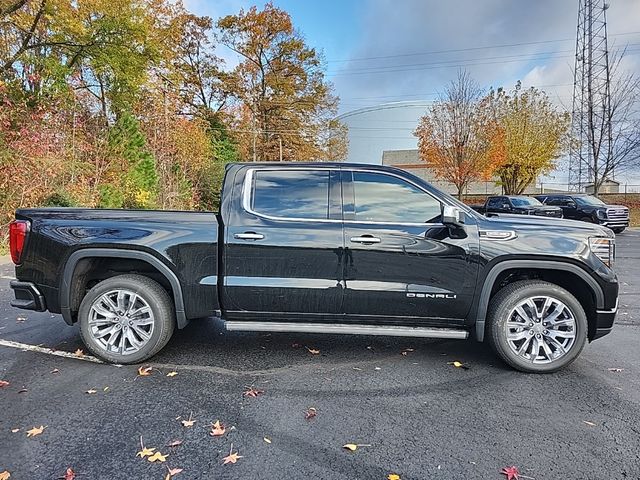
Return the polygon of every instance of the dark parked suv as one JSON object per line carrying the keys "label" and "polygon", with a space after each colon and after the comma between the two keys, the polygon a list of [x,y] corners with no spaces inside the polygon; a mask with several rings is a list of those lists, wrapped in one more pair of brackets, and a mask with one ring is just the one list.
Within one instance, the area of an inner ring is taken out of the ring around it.
{"label": "dark parked suv", "polygon": [[622,205],[610,205],[606,204],[601,200],[594,196],[585,194],[556,194],[552,195],[537,195],[536,198],[546,205],[557,206],[562,209],[564,218],[573,219],[594,223],[610,228],[616,233],[622,233],[629,224],[629,209]]}

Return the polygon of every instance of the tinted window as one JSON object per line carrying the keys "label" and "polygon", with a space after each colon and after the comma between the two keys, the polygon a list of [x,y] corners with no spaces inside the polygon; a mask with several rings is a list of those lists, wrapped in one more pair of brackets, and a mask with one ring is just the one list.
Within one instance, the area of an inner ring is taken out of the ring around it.
{"label": "tinted window", "polygon": [[502,197],[492,197],[494,198],[490,198],[488,203],[488,207],[497,208],[501,208],[503,203],[506,203],[504,198]]}
{"label": "tinted window", "polygon": [[520,206],[539,206],[543,205],[536,199],[531,197],[512,197],[511,199],[511,203],[515,206],[519,207]]}
{"label": "tinted window", "polygon": [[254,175],[252,202],[252,209],[258,213],[276,217],[316,219],[328,219],[329,170],[312,171],[308,170],[255,170]]}
{"label": "tinted window", "polygon": [[553,206],[558,206],[567,204],[565,200],[563,203],[563,198],[561,197],[547,197],[545,204]]}
{"label": "tinted window", "polygon": [[578,196],[574,198],[576,202],[581,205],[594,206],[605,205],[605,203],[596,197],[592,196]]}
{"label": "tinted window", "polygon": [[432,223],[440,221],[441,209],[441,204],[433,197],[412,184],[393,176],[383,174],[360,172],[353,172],[353,179],[355,202],[355,218],[359,221],[370,221],[392,223]]}

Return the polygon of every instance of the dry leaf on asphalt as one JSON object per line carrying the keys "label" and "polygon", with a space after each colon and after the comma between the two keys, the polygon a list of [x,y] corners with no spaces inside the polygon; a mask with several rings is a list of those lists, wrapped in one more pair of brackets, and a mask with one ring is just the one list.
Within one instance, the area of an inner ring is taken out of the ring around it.
{"label": "dry leaf on asphalt", "polygon": [[41,426],[39,427],[34,427],[31,429],[27,431],[27,437],[31,437],[36,436],[42,434],[46,426]]}
{"label": "dry leaf on asphalt", "polygon": [[74,353],[75,355],[80,356],[84,356],[84,353],[82,349],[77,349]]}
{"label": "dry leaf on asphalt", "polygon": [[74,471],[70,466],[69,468],[67,468],[63,476],[62,477],[58,477],[61,478],[63,480],[75,480],[76,476],[75,472]]}
{"label": "dry leaf on asphalt", "polygon": [[192,417],[192,412],[190,412],[189,419],[187,420],[182,420],[181,422],[184,427],[192,427],[194,424],[196,420],[193,420]]}
{"label": "dry leaf on asphalt", "polygon": [[212,430],[210,431],[210,435],[213,436],[221,436],[225,434],[226,429],[217,419],[216,422],[212,425],[211,426]]}
{"label": "dry leaf on asphalt", "polygon": [[164,455],[160,453],[162,452],[157,451],[152,455],[148,457],[147,458],[148,461],[153,463],[157,461],[161,462],[165,462],[168,455]]}
{"label": "dry leaf on asphalt", "polygon": [[583,424],[584,423],[589,426],[596,426],[596,423],[588,421],[583,420]]}
{"label": "dry leaf on asphalt", "polygon": [[519,480],[520,473],[518,467],[514,466],[509,466],[507,467],[503,467],[500,473],[507,476],[507,480]]}
{"label": "dry leaf on asphalt", "polygon": [[0,480],[8,480],[11,476],[10,472],[6,470],[2,472],[0,472]]}
{"label": "dry leaf on asphalt", "polygon": [[166,445],[168,447],[176,447],[182,444],[184,442],[181,440],[175,440]]}
{"label": "dry leaf on asphalt", "polygon": [[623,371],[625,369],[621,368],[608,368],[609,373],[610,372],[613,372],[618,373]]}
{"label": "dry leaf on asphalt", "polygon": [[11,429],[12,434],[13,433],[16,433],[20,431],[20,428],[15,428]]}
{"label": "dry leaf on asphalt", "polygon": [[263,437],[263,439],[266,443],[270,444],[273,442],[267,437]]}
{"label": "dry leaf on asphalt", "polygon": [[165,480],[169,480],[174,476],[182,472],[184,470],[181,468],[169,468],[167,465],[168,472],[164,479]]}
{"label": "dry leaf on asphalt", "polygon": [[137,451],[136,457],[139,457],[144,458],[148,456],[150,456],[154,453],[156,449],[154,448],[148,448],[144,446],[142,436],[140,438],[140,443],[141,449],[138,453]]}
{"label": "dry leaf on asphalt", "polygon": [[59,373],[59,369],[55,368],[49,373],[54,374],[55,374]]}
{"label": "dry leaf on asphalt", "polygon": [[231,444],[230,453],[230,454],[222,459],[224,460],[223,464],[227,464],[229,463],[234,464],[239,460],[237,459],[243,458],[242,456],[238,455],[238,452],[234,453],[233,452],[233,444]]}
{"label": "dry leaf on asphalt", "polygon": [[314,349],[307,347],[305,347],[308,351],[310,353],[313,355],[317,355],[321,353],[322,352],[318,349]]}
{"label": "dry leaf on asphalt", "polygon": [[179,373],[176,371],[172,371],[168,373],[165,375],[168,377],[173,377],[177,375]]}
{"label": "dry leaf on asphalt", "polygon": [[355,451],[360,447],[369,447],[372,445],[368,444],[357,444],[350,443],[343,445],[343,449],[344,448],[351,451]]}
{"label": "dry leaf on asphalt", "polygon": [[243,393],[244,398],[245,397],[257,397],[265,392],[263,390],[255,389],[255,388],[251,386],[252,387],[245,387],[246,389]]}
{"label": "dry leaf on asphalt", "polygon": [[387,480],[401,480],[401,479],[400,475],[396,474],[389,474],[387,478]]}
{"label": "dry leaf on asphalt", "polygon": [[467,370],[471,368],[467,365],[461,362],[457,361],[452,361],[454,362],[447,362],[448,365],[452,365],[457,368],[461,368]]}
{"label": "dry leaf on asphalt", "polygon": [[93,394],[97,393],[97,390],[93,389],[90,389],[85,392],[85,393],[89,394]]}
{"label": "dry leaf on asphalt", "polygon": [[308,420],[312,419],[312,418],[316,417],[317,413],[317,412],[316,408],[312,407],[309,407],[305,413],[305,419]]}
{"label": "dry leaf on asphalt", "polygon": [[8,381],[0,380],[0,388],[3,387],[9,386],[11,384]]}
{"label": "dry leaf on asphalt", "polygon": [[138,370],[138,376],[149,376],[151,375],[152,367],[148,367],[141,366]]}

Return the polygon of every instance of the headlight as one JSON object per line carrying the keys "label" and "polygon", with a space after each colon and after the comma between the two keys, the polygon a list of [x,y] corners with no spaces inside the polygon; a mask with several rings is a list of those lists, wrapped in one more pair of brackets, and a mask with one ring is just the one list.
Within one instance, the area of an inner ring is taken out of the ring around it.
{"label": "headlight", "polygon": [[589,246],[591,251],[607,266],[612,267],[615,259],[615,238],[593,237],[589,237]]}
{"label": "headlight", "polygon": [[598,218],[602,219],[606,219],[607,217],[606,211],[604,210],[602,210],[598,209],[600,210],[596,210],[596,214]]}

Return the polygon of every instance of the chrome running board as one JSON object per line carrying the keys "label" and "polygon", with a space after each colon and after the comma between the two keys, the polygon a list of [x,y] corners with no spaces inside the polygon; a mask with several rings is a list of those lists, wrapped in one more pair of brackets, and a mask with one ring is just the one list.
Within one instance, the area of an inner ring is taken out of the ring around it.
{"label": "chrome running board", "polygon": [[467,330],[446,328],[424,327],[390,326],[384,325],[380,326],[372,325],[344,324],[306,323],[283,322],[225,321],[225,330],[232,331],[284,332],[345,334],[413,337],[451,339],[466,339],[469,334]]}

